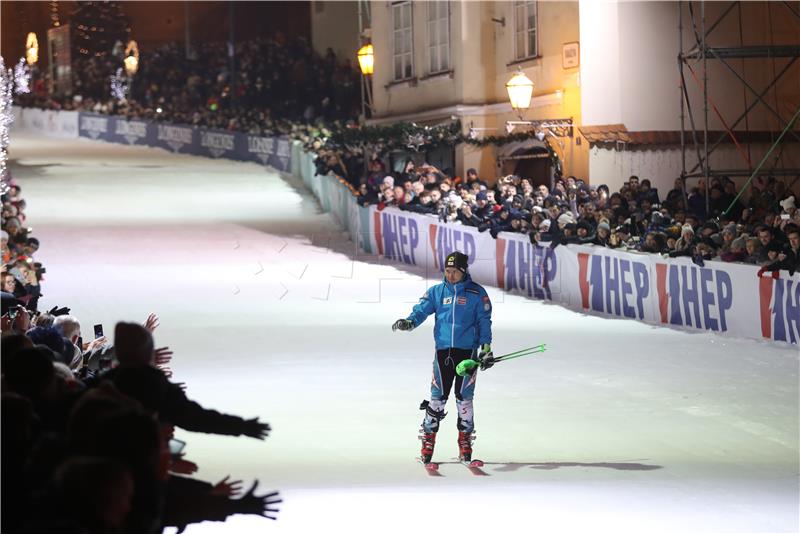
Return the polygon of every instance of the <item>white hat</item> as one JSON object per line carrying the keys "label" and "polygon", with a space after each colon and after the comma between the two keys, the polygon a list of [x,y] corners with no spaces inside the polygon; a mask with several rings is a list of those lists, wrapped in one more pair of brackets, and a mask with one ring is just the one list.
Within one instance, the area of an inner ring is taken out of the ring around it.
{"label": "white hat", "polygon": [[542,232],[546,232],[550,230],[551,223],[551,219],[544,219],[539,225],[538,229]]}
{"label": "white hat", "polygon": [[795,203],[795,199],[794,195],[792,195],[787,198],[783,200],[779,203],[783,210],[785,211],[789,211],[790,209],[794,209],[796,208]]}
{"label": "white hat", "polygon": [[395,186],[394,185],[394,178],[390,175],[386,175],[383,180],[383,184],[388,185],[391,187]]}
{"label": "white hat", "polygon": [[681,229],[681,234],[685,233],[686,232],[690,232],[693,234],[694,234],[694,230],[690,224],[684,224]]}
{"label": "white hat", "polygon": [[574,215],[570,212],[565,212],[558,217],[557,221],[559,225],[564,225],[568,224],[575,223]]}

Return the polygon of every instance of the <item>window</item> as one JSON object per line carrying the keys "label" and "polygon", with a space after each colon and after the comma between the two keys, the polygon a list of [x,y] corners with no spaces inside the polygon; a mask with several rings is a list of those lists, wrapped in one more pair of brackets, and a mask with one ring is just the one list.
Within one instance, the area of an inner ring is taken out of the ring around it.
{"label": "window", "polygon": [[515,29],[514,34],[514,48],[515,60],[519,60],[536,56],[538,52],[537,49],[537,1],[514,1],[513,4]]}
{"label": "window", "polygon": [[428,41],[429,63],[429,74],[448,71],[450,67],[450,51],[449,2],[445,1],[436,1],[428,3]]}
{"label": "window", "polygon": [[393,52],[394,80],[397,81],[407,79],[413,77],[413,39],[412,16],[412,4],[409,0],[404,2],[398,2],[392,5],[393,25]]}

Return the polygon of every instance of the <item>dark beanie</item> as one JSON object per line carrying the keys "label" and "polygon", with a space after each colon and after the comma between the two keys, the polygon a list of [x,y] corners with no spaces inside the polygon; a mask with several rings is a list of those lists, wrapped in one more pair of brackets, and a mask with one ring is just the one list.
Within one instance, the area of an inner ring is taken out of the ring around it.
{"label": "dark beanie", "polygon": [[468,256],[460,252],[456,251],[448,255],[445,262],[445,268],[452,267],[457,269],[466,274],[468,266]]}

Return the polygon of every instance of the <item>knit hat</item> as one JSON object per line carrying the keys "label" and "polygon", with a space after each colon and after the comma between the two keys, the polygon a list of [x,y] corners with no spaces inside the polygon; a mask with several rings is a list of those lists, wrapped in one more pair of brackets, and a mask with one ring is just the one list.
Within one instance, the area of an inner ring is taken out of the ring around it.
{"label": "knit hat", "polygon": [[681,234],[685,233],[686,232],[690,232],[693,234],[694,234],[694,230],[691,225],[688,224],[684,224],[681,229]]}
{"label": "knit hat", "polygon": [[794,195],[792,195],[787,198],[783,200],[779,203],[781,207],[784,211],[788,211],[791,209],[795,209],[795,199]]}
{"label": "knit hat", "polygon": [[606,222],[604,221],[599,223],[597,228],[598,230],[603,229],[610,232],[610,225]]}
{"label": "knit hat", "polygon": [[559,216],[557,221],[559,225],[564,225],[572,223],[576,223],[573,214],[570,212],[565,212],[567,213],[564,213]]}
{"label": "knit hat", "polygon": [[445,268],[451,267],[457,269],[462,272],[466,274],[468,267],[468,256],[460,252],[456,251],[448,255],[445,262]]}
{"label": "knit hat", "polygon": [[476,195],[476,200],[488,200],[488,196],[485,190],[480,190]]}
{"label": "knit hat", "polygon": [[551,224],[551,220],[549,219],[545,219],[540,223],[538,228],[540,232],[547,232],[550,230]]}
{"label": "knit hat", "polygon": [[154,350],[154,343],[151,333],[141,325],[134,323],[118,322],[115,328],[114,338],[115,353],[118,361],[122,364],[139,364],[141,363],[150,364],[152,359]]}

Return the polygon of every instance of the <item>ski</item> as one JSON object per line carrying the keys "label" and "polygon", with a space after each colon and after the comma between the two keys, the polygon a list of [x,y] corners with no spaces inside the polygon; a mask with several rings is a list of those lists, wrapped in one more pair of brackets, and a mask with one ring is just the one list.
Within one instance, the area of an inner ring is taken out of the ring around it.
{"label": "ski", "polygon": [[431,476],[439,476],[439,477],[443,476],[439,471],[439,464],[434,462],[424,462],[422,458],[418,457],[417,456],[416,460],[425,467],[427,473]]}
{"label": "ski", "polygon": [[477,476],[491,476],[482,469],[484,462],[480,460],[476,460],[468,461],[458,460],[461,464],[468,468],[471,473]]}

